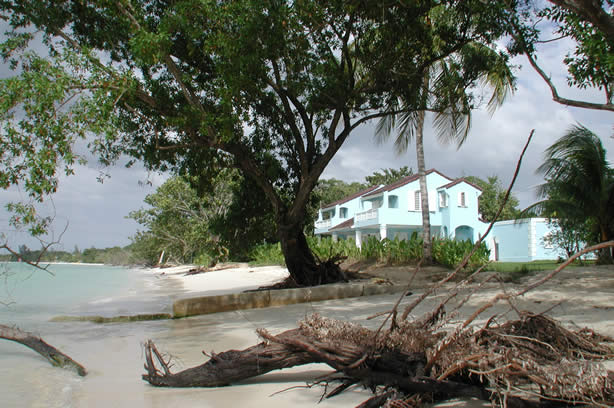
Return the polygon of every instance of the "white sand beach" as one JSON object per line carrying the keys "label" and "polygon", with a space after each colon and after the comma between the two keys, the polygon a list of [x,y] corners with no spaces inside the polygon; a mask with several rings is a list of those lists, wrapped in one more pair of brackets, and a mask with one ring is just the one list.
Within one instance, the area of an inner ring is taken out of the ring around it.
{"label": "white sand beach", "polygon": [[282,281],[290,275],[285,267],[277,266],[269,266],[251,267],[245,263],[241,264],[221,265],[208,271],[195,274],[188,274],[189,271],[199,267],[192,265],[184,265],[165,268],[151,268],[143,270],[147,274],[154,274],[158,279],[180,282],[183,288],[181,297],[204,295],[217,295],[240,292],[274,284]]}
{"label": "white sand beach", "polygon": [[[92,323],[58,323],[56,333],[45,338],[88,368],[89,374],[85,379],[50,366],[47,362],[20,346],[0,343],[0,353],[13,353],[14,357],[9,363],[30,375],[1,385],[5,399],[3,406],[60,407],[183,407],[225,407],[229,406],[282,408],[287,407],[354,407],[370,397],[370,392],[360,388],[351,389],[332,399],[319,401],[324,390],[323,386],[305,387],[307,383],[330,371],[327,366],[314,364],[270,373],[230,387],[177,389],[154,388],[141,380],[143,362],[142,341],[153,339],[160,350],[173,358],[173,370],[179,370],[201,364],[208,359],[201,353],[245,348],[260,342],[254,330],[265,327],[274,334],[296,327],[298,321],[315,312],[325,316],[359,323],[369,327],[379,326],[381,320],[365,320],[369,315],[388,310],[398,299],[398,295],[379,295],[369,297],[309,303],[262,309],[254,309],[206,315],[174,320],[99,325]],[[614,266],[600,266],[585,268],[572,268],[564,271],[547,283],[522,297],[517,303],[520,308],[536,312],[547,311],[570,327],[589,327],[609,336],[614,336]],[[158,292],[165,292],[170,297],[225,293],[254,288],[279,281],[287,275],[285,268],[273,267],[252,268],[242,265],[238,268],[185,276],[186,267],[149,270],[144,272],[159,281]],[[469,315],[501,289],[498,283],[489,283],[460,310],[458,320]],[[412,313],[417,316],[431,309],[446,294],[444,287]],[[501,313],[501,319],[516,317],[507,304],[499,304],[479,317],[483,321],[494,313]],[[478,402],[457,401],[439,406],[489,406]],[[403,299],[402,308],[424,289],[414,288],[414,295]],[[542,272],[530,279],[538,279],[547,272]],[[508,285],[508,290],[518,289],[518,285]]]}

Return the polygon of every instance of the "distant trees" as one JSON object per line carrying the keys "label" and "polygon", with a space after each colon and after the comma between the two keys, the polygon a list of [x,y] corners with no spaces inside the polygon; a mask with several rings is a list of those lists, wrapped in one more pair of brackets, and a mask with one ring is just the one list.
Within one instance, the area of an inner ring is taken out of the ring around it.
{"label": "distant trees", "polygon": [[44,263],[49,262],[93,263],[98,263],[112,265],[126,265],[134,263],[130,247],[121,248],[117,246],[103,249],[95,248],[89,248],[77,253],[71,253],[63,250],[41,249],[29,249],[24,245],[20,245],[21,252],[14,254],[4,254],[0,255],[0,262],[16,262],[23,261]]}
{"label": "distant trees", "polygon": [[212,229],[213,221],[225,215],[233,199],[231,190],[232,176],[228,173],[221,173],[217,179],[210,194],[200,197],[187,179],[179,176],[172,177],[157,189],[155,193],[149,195],[144,199],[149,208],[143,208],[129,213],[128,218],[133,219],[143,227],[133,238],[132,250],[150,263],[156,263],[164,252],[164,259],[179,263],[192,263],[199,257],[210,257],[219,252],[220,248],[219,238]]}
{"label": "distant trees", "polygon": [[[609,164],[606,158],[606,152],[599,137],[584,126],[576,125],[545,151],[544,162],[538,169],[547,182],[539,187],[538,194],[542,200],[530,207],[540,210],[546,216],[560,220],[560,225],[564,231],[570,229],[576,232],[586,231],[586,243],[591,244],[614,239],[614,170]],[[600,261],[612,263],[611,250],[600,253]]]}
{"label": "distant trees", "polygon": [[386,185],[391,184],[399,180],[414,174],[413,170],[407,166],[404,166],[398,169],[389,168],[380,170],[381,172],[376,171],[371,175],[365,177],[365,183],[367,186],[382,185]]}
{"label": "distant trees", "polygon": [[[464,178],[482,189],[482,193],[479,198],[479,212],[483,220],[490,223],[494,218],[504,199],[507,190],[501,184],[497,175],[488,176],[486,180],[475,176],[468,176]],[[519,203],[517,198],[511,194],[503,209],[499,219],[496,221],[516,219],[520,212],[518,208]]]}
{"label": "distant trees", "polygon": [[131,249],[137,261],[152,264],[157,263],[163,253],[163,260],[179,263],[191,263],[209,264],[230,258],[238,260],[246,259],[248,252],[255,244],[275,240],[275,226],[267,201],[258,199],[257,189],[247,180],[240,176],[236,170],[221,168],[217,175],[210,179],[202,180],[195,178],[176,176],[170,178],[154,192],[145,198],[146,207],[131,212],[127,217],[133,219],[143,227],[132,239]]}

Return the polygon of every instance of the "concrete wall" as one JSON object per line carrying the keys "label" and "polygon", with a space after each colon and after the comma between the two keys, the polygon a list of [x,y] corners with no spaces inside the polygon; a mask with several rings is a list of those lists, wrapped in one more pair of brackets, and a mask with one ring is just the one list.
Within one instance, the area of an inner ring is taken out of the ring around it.
{"label": "concrete wall", "polygon": [[547,248],[543,240],[551,231],[546,219],[542,218],[532,218],[517,221],[502,221],[495,223],[487,241],[492,254],[495,250],[493,244],[498,243],[498,260],[506,262],[527,262],[537,260],[557,259],[560,253],[554,248]]}

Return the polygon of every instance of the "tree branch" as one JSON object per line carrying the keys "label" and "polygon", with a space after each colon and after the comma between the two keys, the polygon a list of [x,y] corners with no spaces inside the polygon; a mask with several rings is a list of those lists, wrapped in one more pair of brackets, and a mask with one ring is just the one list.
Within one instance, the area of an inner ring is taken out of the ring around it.
{"label": "tree branch", "polygon": [[532,56],[525,48],[524,52],[533,68],[543,79],[551,90],[552,98],[557,103],[569,106],[587,109],[602,110],[614,112],[614,104],[607,102],[602,104],[584,101],[581,101],[560,97],[555,86],[548,75],[541,69]]}
{"label": "tree branch", "polygon": [[87,373],[86,369],[81,365],[68,356],[44,341],[39,337],[31,333],[23,331],[19,329],[0,324],[0,338],[16,342],[21,344],[35,351],[48,360],[51,364],[55,366],[71,368],[75,369],[80,376],[85,376]]}

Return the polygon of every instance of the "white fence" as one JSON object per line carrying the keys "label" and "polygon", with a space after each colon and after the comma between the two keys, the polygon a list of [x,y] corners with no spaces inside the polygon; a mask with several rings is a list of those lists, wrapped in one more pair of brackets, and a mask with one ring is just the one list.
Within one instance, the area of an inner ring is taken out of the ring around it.
{"label": "white fence", "polygon": [[371,209],[364,212],[356,213],[355,218],[356,222],[369,220],[378,218],[378,210],[376,209]]}

